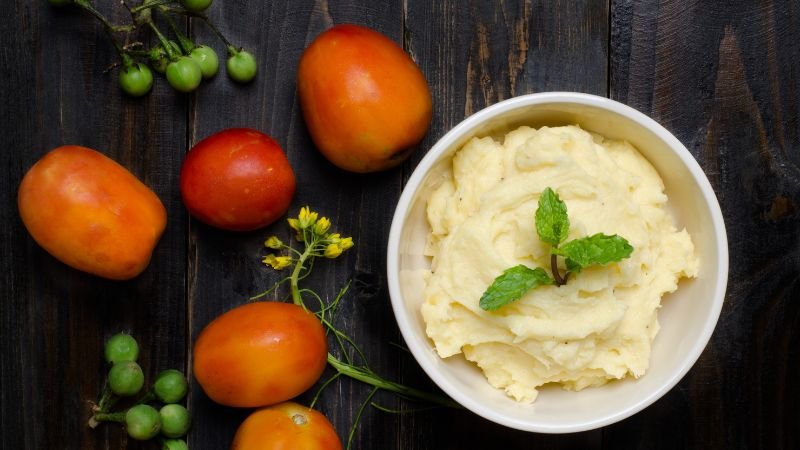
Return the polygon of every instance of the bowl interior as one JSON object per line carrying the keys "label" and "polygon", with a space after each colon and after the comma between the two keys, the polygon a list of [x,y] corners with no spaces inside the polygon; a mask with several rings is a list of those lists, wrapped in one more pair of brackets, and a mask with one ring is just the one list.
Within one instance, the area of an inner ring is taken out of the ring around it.
{"label": "bowl interior", "polygon": [[[567,432],[591,429],[621,420],[652,403],[682,378],[705,347],[719,315],[727,276],[727,243],[718,204],[707,180],[687,150],[671,135],[651,120],[623,105],[600,97],[584,98],[574,101],[535,101],[535,95],[533,101],[524,99],[505,106],[483,111],[469,118],[440,140],[422,162],[406,188],[395,216],[389,253],[390,285],[395,314],[407,344],[422,367],[441,388],[464,406],[493,421],[518,429],[543,432]],[[629,141],[652,163],[664,180],[670,208],[679,229],[685,227],[691,235],[701,263],[699,276],[693,280],[683,280],[676,292],[663,298],[659,318],[661,329],[654,342],[649,371],[638,380],[615,381],[599,388],[589,388],[577,393],[565,391],[557,386],[545,386],[534,404],[520,404],[490,386],[478,368],[459,355],[445,360],[438,357],[425,333],[425,325],[419,310],[423,301],[424,273],[431,263],[423,252],[429,229],[425,213],[427,199],[449,169],[451,157],[472,136],[494,136],[498,138],[521,125],[536,127],[575,124],[609,138]],[[396,286],[391,286],[392,270],[396,272]]]}

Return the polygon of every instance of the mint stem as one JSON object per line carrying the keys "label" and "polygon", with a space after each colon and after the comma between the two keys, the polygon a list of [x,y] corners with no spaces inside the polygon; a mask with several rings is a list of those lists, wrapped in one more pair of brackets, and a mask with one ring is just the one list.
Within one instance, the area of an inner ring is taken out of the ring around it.
{"label": "mint stem", "polygon": [[555,281],[557,286],[560,286],[566,284],[566,276],[562,277],[558,269],[557,260],[557,255],[551,253],[551,269]]}

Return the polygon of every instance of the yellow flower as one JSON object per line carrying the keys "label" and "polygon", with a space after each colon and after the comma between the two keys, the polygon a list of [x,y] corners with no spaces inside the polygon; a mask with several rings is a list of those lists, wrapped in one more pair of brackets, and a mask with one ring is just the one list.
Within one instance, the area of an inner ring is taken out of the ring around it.
{"label": "yellow flower", "polygon": [[283,246],[283,242],[276,236],[270,236],[264,243],[265,247],[273,249],[279,249]]}
{"label": "yellow flower", "polygon": [[269,254],[263,258],[262,262],[266,265],[270,266],[276,270],[280,270],[285,268],[289,266],[292,262],[292,258],[289,256],[277,256],[273,254]]}
{"label": "yellow flower", "polygon": [[329,234],[326,238],[330,243],[337,244],[341,241],[341,237],[339,233],[331,233],[333,234]]}
{"label": "yellow flower", "polygon": [[300,229],[306,229],[314,225],[318,217],[318,213],[311,211],[309,207],[302,207],[298,216]]}
{"label": "yellow flower", "polygon": [[281,257],[276,257],[277,265],[275,268],[276,270],[280,270],[289,266],[292,264],[292,257],[290,256],[279,256]]}
{"label": "yellow flower", "polygon": [[289,218],[288,221],[289,226],[296,231],[300,231],[300,228],[298,219],[294,218]]}
{"label": "yellow flower", "polygon": [[346,250],[352,247],[353,247],[354,243],[353,242],[352,237],[348,237],[341,239],[339,243],[337,244],[343,249],[341,250]]}
{"label": "yellow flower", "polygon": [[323,236],[327,232],[331,225],[331,223],[329,219],[325,217],[321,217],[314,226],[314,233],[319,236]]}
{"label": "yellow flower", "polygon": [[335,258],[342,254],[342,249],[339,245],[335,244],[329,244],[326,248],[324,254],[325,257],[330,258]]}

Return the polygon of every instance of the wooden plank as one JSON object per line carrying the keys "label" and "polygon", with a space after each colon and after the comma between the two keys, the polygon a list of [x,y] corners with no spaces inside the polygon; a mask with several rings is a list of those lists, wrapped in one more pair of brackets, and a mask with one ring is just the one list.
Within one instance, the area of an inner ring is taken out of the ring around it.
{"label": "wooden plank", "polygon": [[[85,426],[89,415],[88,401],[97,399],[107,370],[101,354],[105,338],[124,329],[134,333],[142,346],[141,363],[149,377],[168,367],[183,368],[185,347],[184,296],[185,228],[177,186],[177,170],[184,145],[186,111],[183,98],[174,94],[164,83],[158,83],[154,93],[142,101],[125,98],[117,85],[116,74],[104,75],[103,71],[116,57],[100,26],[89,16],[72,8],[55,9],[46,2],[20,1],[6,3],[6,18],[0,21],[0,63],[4,68],[4,89],[0,90],[2,134],[2,200],[0,234],[3,243],[2,262],[3,304],[0,315],[0,448],[13,449],[75,449],[126,448],[122,428],[110,425],[92,432]],[[16,189],[26,170],[47,151],[68,142],[98,149],[132,171],[158,194],[170,213],[169,224],[145,273],[131,282],[106,281],[72,270],[48,255],[31,240],[17,214]],[[124,18],[125,10],[114,6],[115,17]]]}
{"label": "wooden plank", "polygon": [[611,96],[637,108],[659,121],[685,144],[708,174],[724,212],[731,253],[728,292],[722,314],[712,340],[695,367],[669,394],[642,413],[604,432],[608,448],[795,448],[799,445],[797,404],[800,399],[796,381],[800,373],[797,325],[800,318],[800,175],[800,126],[798,122],[798,62],[800,55],[800,11],[795,1],[748,2],[616,1],[612,17]]}
{"label": "wooden plank", "polygon": [[[407,168],[407,175],[427,150],[446,132],[467,116],[486,106],[516,95],[549,90],[572,90],[606,96],[607,80],[608,3],[599,1],[557,2],[532,1],[466,2],[453,0],[438,2],[408,0],[406,5],[405,44],[427,76],[434,99],[434,117],[431,129]],[[400,449],[528,448],[596,448],[600,446],[601,431],[556,436],[519,432],[486,421],[471,413],[434,410],[399,417]],[[409,384],[431,383],[414,360],[407,358],[403,360],[401,372]]]}
{"label": "wooden plank", "polygon": [[607,95],[608,15],[608,2],[592,0],[555,2],[535,1],[470,2],[452,1],[433,2],[408,0],[405,36],[407,49],[418,61],[426,74],[434,96],[434,118],[431,130],[415,156],[418,161],[437,139],[464,118],[484,107],[514,96],[536,92],[561,90],[585,92],[603,96]]}
{"label": "wooden plank", "polygon": [[[361,344],[376,372],[397,375],[399,351],[388,344],[398,340],[385,283],[385,254],[390,218],[400,191],[400,171],[360,176],[338,170],[321,157],[314,147],[303,122],[295,91],[296,68],[303,50],[313,38],[333,24],[355,22],[377,29],[398,42],[402,42],[402,10],[399,1],[385,6],[368,1],[321,1],[263,2],[255,9],[252,2],[216,2],[208,12],[217,25],[230,39],[252,51],[260,61],[257,81],[247,86],[235,86],[223,73],[199,91],[191,113],[191,142],[225,128],[245,126],[257,129],[273,136],[284,148],[296,173],[298,188],[290,214],[296,214],[300,206],[309,205],[332,219],[336,229],[354,238],[356,247],[335,261],[320,261],[307,285],[330,297],[350,278],[358,280],[359,288],[345,299],[339,325]],[[284,220],[261,231],[242,234],[225,233],[193,222],[191,226],[189,273],[191,342],[210,320],[232,307],[245,303],[250,296],[266,289],[281,277],[259,263],[265,252],[262,243],[267,235],[276,234],[286,241],[292,239]],[[197,450],[227,448],[237,427],[248,412],[214,405],[195,384],[189,402],[195,418],[189,446]],[[368,393],[366,386],[345,381],[327,390],[318,403],[319,407],[331,420],[342,438],[346,439],[357,409]],[[362,420],[352,448],[396,448],[396,427],[393,421],[377,410],[368,410]],[[205,26],[196,23],[192,28],[197,39],[222,49]],[[395,404],[391,399],[381,402],[392,408]],[[309,395],[300,398],[305,402],[311,400]]]}

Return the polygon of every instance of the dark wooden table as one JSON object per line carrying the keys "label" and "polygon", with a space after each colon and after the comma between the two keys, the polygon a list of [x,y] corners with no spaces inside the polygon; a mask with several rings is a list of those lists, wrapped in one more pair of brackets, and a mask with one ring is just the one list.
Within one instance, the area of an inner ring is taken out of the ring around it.
{"label": "dark wooden table", "polygon": [[[116,57],[97,22],[79,10],[53,8],[44,0],[3,1],[0,23],[0,135],[2,274],[0,312],[0,449],[155,449],[157,444],[128,442],[118,426],[87,429],[88,401],[97,398],[106,369],[101,356],[104,339],[123,329],[134,333],[143,347],[141,363],[149,375],[169,367],[189,369],[192,341],[209,320],[276,282],[277,276],[259,263],[266,234],[288,235],[282,222],[262,231],[240,234],[217,231],[189,219],[181,203],[177,180],[184,152],[199,139],[233,125],[257,128],[275,137],[284,147],[299,179],[292,212],[307,204],[332,217],[338,228],[353,235],[358,246],[341,259],[318,267],[310,285],[330,294],[351,277],[356,287],[346,300],[341,323],[365,349],[375,369],[387,377],[433,390],[433,386],[412,358],[389,343],[401,341],[387,295],[384,256],[391,216],[405,180],[428,148],[452,126],[482,107],[519,94],[556,90],[588,92],[625,102],[658,120],[688,147],[710,178],[725,215],[731,254],[728,294],[716,332],[699,361],[679,385],[653,405],[633,417],[600,430],[561,436],[524,433],[495,425],[468,412],[430,411],[398,416],[368,408],[354,440],[355,449],[706,448],[800,448],[800,119],[800,4],[796,0],[664,1],[510,1],[420,0],[216,1],[209,13],[223,31],[256,54],[261,65],[255,83],[236,86],[222,73],[190,96],[175,94],[161,78],[146,99],[130,99],[121,94],[114,76],[102,72]],[[412,158],[397,170],[356,177],[333,167],[316,152],[302,119],[295,90],[296,67],[304,46],[330,25],[347,22],[363,24],[385,33],[408,50],[425,74],[435,97],[432,127]],[[169,223],[145,274],[129,282],[108,282],[67,268],[38,247],[25,231],[16,209],[16,190],[24,172],[47,151],[66,142],[97,148],[123,164],[155,190],[169,211]],[[192,449],[225,449],[246,411],[213,405],[193,382],[188,403],[195,421],[188,439]],[[368,388],[345,380],[327,391],[319,405],[345,437]],[[184,23],[193,37],[223,50],[205,25]],[[98,1],[100,10],[120,19],[127,14],[116,1]],[[399,407],[395,397],[379,396],[381,405]]]}

